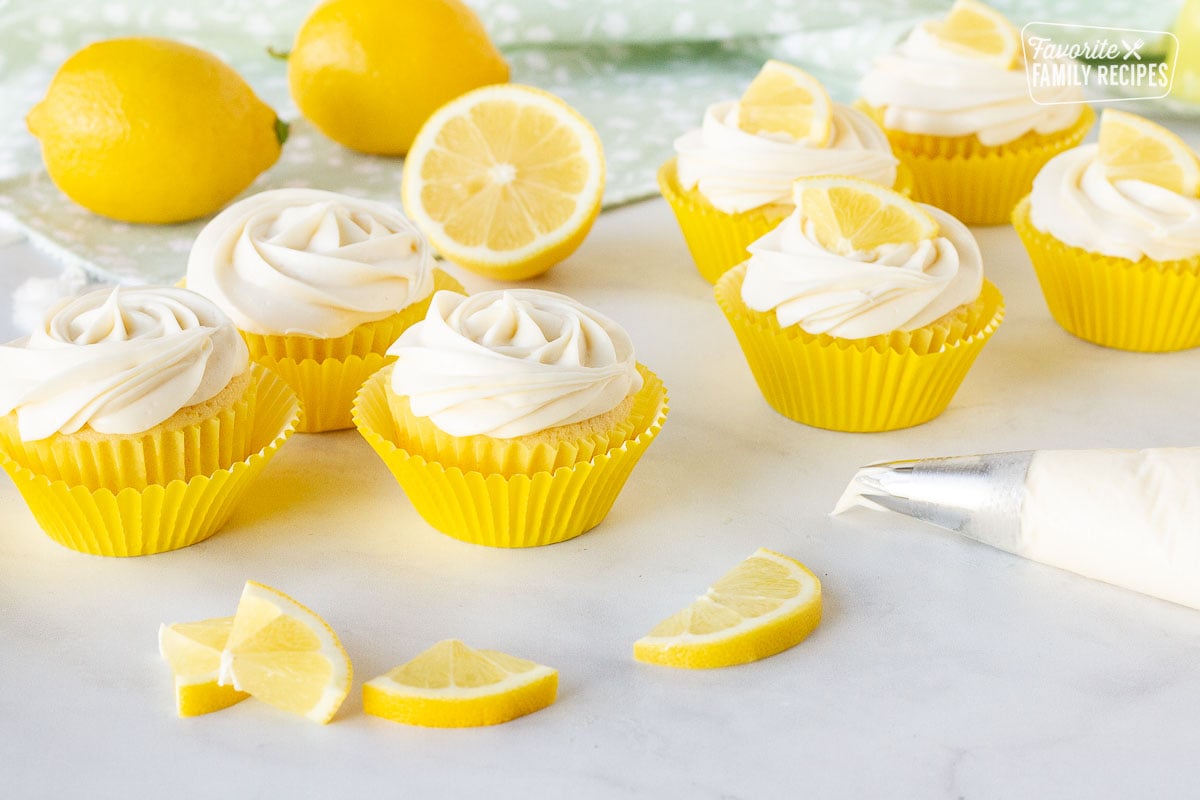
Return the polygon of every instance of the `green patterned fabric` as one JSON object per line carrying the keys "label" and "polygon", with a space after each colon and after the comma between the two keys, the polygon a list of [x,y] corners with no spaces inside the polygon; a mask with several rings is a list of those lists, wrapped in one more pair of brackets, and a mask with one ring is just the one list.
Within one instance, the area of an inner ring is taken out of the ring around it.
{"label": "green patterned fabric", "polygon": [[[673,138],[699,123],[706,104],[737,96],[767,57],[778,57],[803,66],[824,81],[835,100],[853,100],[855,83],[875,55],[890,46],[916,19],[945,10],[951,0],[469,0],[512,65],[512,80],[539,86],[563,97],[594,123],[603,139],[608,166],[606,208],[656,194],[656,168],[671,155]],[[152,35],[175,38],[211,50],[234,66],[283,118],[298,118],[287,92],[285,63],[268,55],[267,47],[285,51],[311,5],[297,0],[174,0],[0,0],[0,218],[21,230],[50,255],[105,279],[127,282],[173,282],[183,273],[190,242],[204,221],[175,226],[139,226],[110,222],[76,207],[56,190],[42,170],[36,140],[24,129],[23,114],[41,98],[56,67],[84,43],[117,36]],[[401,160],[364,156],[339,147],[298,119],[281,158],[247,192],[282,186],[314,186],[398,203]],[[1033,20],[1165,30],[1180,3],[1137,0],[995,0],[993,4],[1018,24]]]}

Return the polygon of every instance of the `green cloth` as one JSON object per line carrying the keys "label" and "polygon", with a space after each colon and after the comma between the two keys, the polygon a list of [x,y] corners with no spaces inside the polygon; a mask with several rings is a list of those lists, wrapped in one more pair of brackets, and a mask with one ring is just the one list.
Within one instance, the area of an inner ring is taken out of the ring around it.
{"label": "green cloth", "polygon": [[[738,96],[766,58],[776,57],[804,66],[824,81],[834,99],[848,102],[871,58],[897,40],[916,19],[945,10],[948,0],[469,0],[512,65],[512,81],[540,86],[565,98],[594,124],[603,139],[608,167],[606,208],[656,194],[656,168],[672,154],[671,141],[699,123],[707,103]],[[204,221],[172,226],[138,226],[107,221],[74,205],[56,190],[42,170],[36,141],[24,128],[23,115],[41,98],[57,66],[89,41],[119,36],[148,35],[171,37],[211,50],[234,66],[282,117],[297,120],[280,160],[246,191],[303,184],[398,203],[400,160],[359,155],[334,144],[299,119],[286,88],[286,64],[267,55],[267,47],[285,51],[311,5],[293,0],[176,0],[167,4],[157,0],[0,0],[0,221],[12,223],[51,256],[105,279],[134,283],[175,281],[182,275],[192,240]],[[996,0],[993,4],[1018,25],[1031,20],[1165,30],[1180,3],[1137,0]]]}

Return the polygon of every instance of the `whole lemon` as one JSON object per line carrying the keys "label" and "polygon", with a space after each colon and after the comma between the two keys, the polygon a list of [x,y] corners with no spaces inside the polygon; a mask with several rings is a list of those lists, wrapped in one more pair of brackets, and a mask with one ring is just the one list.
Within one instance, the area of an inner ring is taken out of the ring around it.
{"label": "whole lemon", "polygon": [[288,72],[291,94],[302,114],[330,138],[352,149],[372,154],[405,155],[421,126],[438,107],[472,89],[509,80],[509,68],[473,12],[459,0],[331,0],[317,7],[301,26],[288,59]]}
{"label": "whole lemon", "polygon": [[97,42],[75,53],[57,71],[44,98],[25,118],[30,131],[40,140],[44,162],[52,181],[71,199],[95,213],[123,221],[142,223],[173,223],[197,218],[216,211],[250,184],[255,177],[278,159],[286,128],[233,69],[209,53],[178,42],[155,38],[123,38]]}

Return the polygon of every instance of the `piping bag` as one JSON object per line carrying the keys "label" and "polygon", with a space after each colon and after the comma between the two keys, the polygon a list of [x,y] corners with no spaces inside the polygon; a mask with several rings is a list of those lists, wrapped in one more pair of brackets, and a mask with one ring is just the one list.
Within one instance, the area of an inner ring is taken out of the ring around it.
{"label": "piping bag", "polygon": [[1039,450],[887,462],[859,469],[832,512],[835,516],[856,507],[888,511],[918,519],[1031,560],[1200,610],[1200,447],[1132,450]]}

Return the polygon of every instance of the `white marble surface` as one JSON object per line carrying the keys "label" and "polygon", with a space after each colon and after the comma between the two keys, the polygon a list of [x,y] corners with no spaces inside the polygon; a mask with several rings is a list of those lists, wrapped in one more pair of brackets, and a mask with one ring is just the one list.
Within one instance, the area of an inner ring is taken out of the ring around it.
{"label": "white marble surface", "polygon": [[[503,551],[461,544],[424,525],[380,462],[355,432],[297,436],[283,448],[224,532],[185,551],[126,561],[73,554],[42,536],[9,481],[0,479],[0,790],[7,797],[218,797],[415,796],[752,798],[756,797],[1194,797],[1200,774],[1196,717],[1200,701],[1200,613],[1033,564],[904,520],[862,512],[834,520],[826,515],[856,467],[875,460],[1009,449],[1197,444],[1200,353],[1137,355],[1105,350],[1074,339],[1051,321],[1023,250],[1010,228],[979,229],[988,272],[1008,298],[1008,316],[944,416],[916,430],[854,436],[811,429],[779,417],[764,404],[706,284],[696,275],[666,204],[656,200],[604,214],[580,252],[537,284],[574,295],[619,319],[671,391],[671,415],[604,525],[577,540],[537,550]],[[321,613],[339,633],[355,664],[356,687],[331,725],[322,728],[251,701],[206,718],[175,718],[169,676],[155,649],[158,624],[230,614],[247,578],[277,586]],[[799,557],[825,582],[825,620],[803,645],[760,663],[708,672],[674,671],[633,662],[631,642],[760,545]],[[546,711],[490,729],[443,731],[404,727],[363,715],[358,685],[447,636],[537,660],[560,669],[560,700]],[[22,244],[0,249],[0,272],[46,269]],[[289,483],[305,487],[301,503],[280,498]]]}

